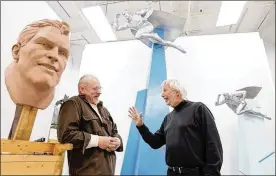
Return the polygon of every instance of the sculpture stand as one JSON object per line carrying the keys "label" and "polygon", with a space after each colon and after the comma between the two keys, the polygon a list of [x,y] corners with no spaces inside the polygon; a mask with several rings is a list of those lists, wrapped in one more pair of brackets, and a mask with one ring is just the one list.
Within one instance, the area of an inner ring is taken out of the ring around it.
{"label": "sculpture stand", "polygon": [[[135,106],[138,110],[138,111],[143,113],[144,117],[144,121],[153,133],[160,128],[164,117],[169,113],[169,108],[162,99],[161,95],[162,91],[160,87],[163,81],[167,79],[166,63],[165,58],[165,51],[164,46],[157,44],[152,44],[152,57],[149,76],[148,81],[147,89],[142,90],[138,92]],[[134,122],[132,122],[131,126],[127,145],[121,172],[121,175],[166,175],[167,167],[165,161],[165,153],[162,149],[154,150],[147,144],[143,141],[141,137],[138,133]],[[156,28],[155,31],[162,39],[164,36],[164,30]]]}
{"label": "sculpture stand", "polygon": [[[130,29],[133,35],[147,46],[152,49],[152,56],[147,84],[147,88],[138,92],[136,99],[135,107],[143,114],[143,118],[145,123],[153,133],[160,128],[164,117],[169,113],[169,108],[164,101],[161,96],[162,91],[160,86],[163,81],[167,79],[167,75],[165,55],[165,49],[169,46],[177,46],[172,43],[182,32],[185,23],[185,19],[165,12],[153,10],[152,14],[147,19],[147,23],[139,21],[145,25],[137,26],[137,22],[133,22],[128,16],[133,16],[129,13],[124,13],[125,18],[129,21],[124,25],[117,27],[113,27],[122,30],[127,29],[123,26],[128,26],[134,24],[134,28]],[[121,171],[121,175],[166,175],[167,170],[167,166],[165,162],[165,156],[164,147],[154,151],[144,142],[139,134],[138,134],[136,126],[134,122],[132,122],[130,130],[122,167]],[[139,39],[139,35],[146,36]],[[147,14],[144,16],[147,16],[149,11],[146,10]],[[142,9],[139,14],[144,11]],[[173,47],[178,49],[180,47]],[[150,29],[153,27],[153,31]]]}
{"label": "sculpture stand", "polygon": [[24,105],[22,109],[18,123],[13,137],[12,136],[12,140],[29,140],[31,135],[32,130],[35,120],[38,109],[36,108],[25,105]]}
{"label": "sculpture stand", "polygon": [[62,173],[64,157],[65,150],[72,150],[72,144],[67,144],[51,143],[35,142],[29,141],[38,109],[30,106],[23,105],[19,120],[14,134],[11,140],[5,139],[1,139],[1,175],[61,175]]}

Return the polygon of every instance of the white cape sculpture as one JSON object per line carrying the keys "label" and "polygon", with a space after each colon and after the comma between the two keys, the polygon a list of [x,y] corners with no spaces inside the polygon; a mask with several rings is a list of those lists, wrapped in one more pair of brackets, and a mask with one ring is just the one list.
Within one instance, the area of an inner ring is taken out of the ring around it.
{"label": "white cape sculpture", "polygon": [[[130,29],[136,39],[141,40],[145,44],[151,48],[151,43],[155,43],[170,47],[177,49],[183,53],[187,53],[183,48],[172,43],[182,32],[178,29],[183,29],[185,19],[178,17],[168,13],[153,10],[153,7],[148,9],[143,9],[139,10],[134,14],[129,13],[131,12],[125,11],[122,14],[127,22],[123,25],[119,25],[119,18],[121,14],[117,13],[113,24],[113,31],[120,31]],[[157,27],[165,31],[164,40],[154,31]]]}
{"label": "white cape sculpture", "polygon": [[252,115],[259,116],[257,117],[265,118],[269,120],[271,120],[271,118],[264,114],[258,111],[258,107],[250,108],[247,105],[247,101],[246,103],[245,99],[254,99],[259,93],[262,88],[261,87],[251,86],[252,87],[247,87],[243,88],[231,93],[227,93],[219,94],[216,101],[215,105],[218,106],[223,104],[226,103],[231,110],[238,115],[240,115],[246,113]]}

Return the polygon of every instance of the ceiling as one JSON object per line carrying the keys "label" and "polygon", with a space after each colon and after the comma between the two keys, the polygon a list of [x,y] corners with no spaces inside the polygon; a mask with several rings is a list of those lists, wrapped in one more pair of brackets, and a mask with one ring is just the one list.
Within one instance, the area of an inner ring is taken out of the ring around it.
{"label": "ceiling", "polygon": [[[81,8],[92,6],[101,6],[109,22],[112,24],[115,14],[127,10],[133,12],[139,9],[151,6],[155,9],[174,14],[187,19],[189,15],[189,19],[183,28],[182,36],[209,35],[215,34],[238,33],[254,32],[259,31],[261,36],[266,40],[272,43],[275,43],[275,1],[248,1],[245,6],[237,24],[228,26],[216,27],[216,24],[221,5],[221,1],[191,1],[190,8],[190,14],[188,14],[189,1],[46,1],[61,19],[69,23],[72,29],[71,44],[76,45],[81,45],[98,43],[102,43],[90,24],[83,14]],[[117,40],[132,40],[134,38],[130,31],[124,31],[116,32]]]}

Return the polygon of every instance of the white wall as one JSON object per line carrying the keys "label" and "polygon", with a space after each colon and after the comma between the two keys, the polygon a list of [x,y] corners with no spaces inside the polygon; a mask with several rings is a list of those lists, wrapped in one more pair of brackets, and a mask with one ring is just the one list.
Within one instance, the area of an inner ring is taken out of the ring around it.
{"label": "white wall", "polygon": [[[15,106],[10,98],[5,85],[4,78],[4,73],[5,69],[12,61],[11,49],[17,38],[22,29],[28,24],[34,21],[39,20],[46,18],[51,19],[56,19],[60,20],[58,16],[54,12],[45,1],[1,1],[1,123],[1,138],[7,138],[9,133],[10,128],[13,120],[15,110]],[[47,109],[43,110],[39,110],[37,115],[30,141],[43,137],[47,138],[49,130],[53,112],[54,104],[56,100],[63,98],[64,94],[70,95],[75,94],[77,90],[76,83],[78,76],[78,70],[72,64],[72,57],[68,61],[67,67],[62,76],[61,81],[57,87],[55,97],[51,104]]]}
{"label": "white wall", "polygon": [[[263,45],[257,33],[251,34],[241,34],[187,37],[178,38],[175,43],[180,45],[188,51],[186,56],[176,50],[170,48],[166,50],[166,57],[168,74],[168,78],[177,78],[184,84],[188,91],[188,98],[193,101],[202,101],[210,108],[214,115],[223,144],[224,152],[224,161],[222,169],[222,174],[239,174],[238,155],[238,117],[225,106],[215,107],[214,104],[218,93],[226,91],[232,91],[250,85],[261,85],[263,88],[257,99],[258,102],[267,114],[272,117],[273,121],[265,121],[265,125],[267,137],[263,141],[270,141],[266,146],[267,152],[274,151],[275,132],[274,93],[273,85]],[[125,145],[127,142],[128,132],[130,125],[130,120],[127,115],[128,107],[134,105],[137,91],[146,88],[147,79],[151,55],[151,50],[138,41],[127,41],[102,44],[87,45],[83,55],[80,71],[80,76],[84,74],[90,73],[99,77],[103,87],[103,93],[101,98],[113,116]],[[117,153],[118,159],[117,158],[116,174],[120,174],[120,171],[124,153]],[[273,172],[274,168],[270,163],[265,172]]]}
{"label": "white wall", "polygon": [[266,40],[263,40],[263,42],[265,47],[267,58],[269,65],[271,73],[272,79],[275,87],[275,43],[270,42]]}
{"label": "white wall", "polygon": [[268,61],[270,65],[270,68],[273,81],[275,87],[275,5],[272,5],[272,6],[267,17],[265,19],[262,24],[258,30],[260,34],[260,36],[263,40],[267,56]]}

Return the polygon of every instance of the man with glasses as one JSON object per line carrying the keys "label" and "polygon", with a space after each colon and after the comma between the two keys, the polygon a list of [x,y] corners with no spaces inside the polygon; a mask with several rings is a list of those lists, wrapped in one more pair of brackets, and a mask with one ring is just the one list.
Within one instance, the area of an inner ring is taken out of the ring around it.
{"label": "man with glasses", "polygon": [[116,160],[115,151],[119,152],[123,151],[123,145],[121,137],[118,133],[116,125],[108,110],[103,105],[102,101],[98,100],[101,94],[101,86],[99,81],[94,75],[84,75],[79,79],[78,87],[79,95],[72,97],[63,104],[60,109],[57,133],[58,131],[58,139],[60,143],[73,143],[73,150],[68,151],[68,157],[69,171],[70,175],[114,175]]}

